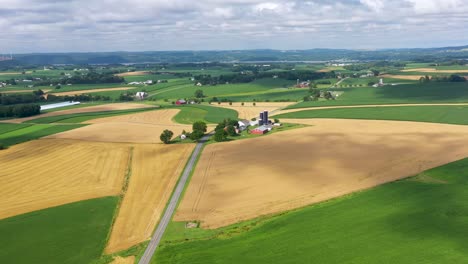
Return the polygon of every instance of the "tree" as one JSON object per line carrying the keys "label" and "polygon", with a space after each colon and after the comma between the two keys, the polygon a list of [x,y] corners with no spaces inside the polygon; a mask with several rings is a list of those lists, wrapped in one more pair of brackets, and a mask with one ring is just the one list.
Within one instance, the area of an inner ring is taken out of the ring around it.
{"label": "tree", "polygon": [[236,136],[237,134],[235,127],[231,125],[230,125],[226,127],[226,131],[229,136]]}
{"label": "tree", "polygon": [[165,129],[167,130],[164,130],[160,136],[160,140],[165,144],[169,144],[173,136],[173,132],[169,130]]}
{"label": "tree", "polygon": [[229,105],[232,105],[233,102],[231,101],[229,101]]}
{"label": "tree", "polygon": [[227,137],[227,135],[226,131],[223,130],[225,129],[217,129],[215,132],[214,136],[214,140],[217,142],[219,142],[226,141]]}
{"label": "tree", "polygon": [[198,130],[194,130],[190,135],[190,139],[194,140],[195,141],[196,141],[200,139],[204,136],[204,133],[202,131]]}
{"label": "tree", "polygon": [[253,106],[256,106],[256,104],[257,103],[253,102]]}
{"label": "tree", "polygon": [[199,89],[195,91],[195,97],[198,98],[203,98],[204,96],[203,90]]}
{"label": "tree", "polygon": [[241,106],[244,106],[244,102],[243,103],[242,101]]}
{"label": "tree", "polygon": [[207,127],[206,123],[202,121],[197,121],[199,122],[195,122],[192,126],[192,128],[194,132],[197,131],[201,131],[203,134],[207,132]]}
{"label": "tree", "polygon": [[5,148],[5,146],[4,145],[0,143],[0,150],[6,149]]}
{"label": "tree", "polygon": [[280,123],[280,120],[276,118],[274,119],[274,123]]}

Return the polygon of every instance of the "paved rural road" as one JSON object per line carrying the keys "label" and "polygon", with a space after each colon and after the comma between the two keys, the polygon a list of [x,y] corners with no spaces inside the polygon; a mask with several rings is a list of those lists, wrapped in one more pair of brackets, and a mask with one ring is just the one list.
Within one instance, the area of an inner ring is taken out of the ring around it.
{"label": "paved rural road", "polygon": [[188,178],[191,172],[204,144],[212,135],[211,133],[202,138],[196,147],[190,158],[188,163],[184,170],[179,182],[164,213],[156,230],[152,237],[150,242],[143,255],[138,264],[149,264],[153,255],[154,255],[156,249],[159,244],[164,233],[173,215]]}

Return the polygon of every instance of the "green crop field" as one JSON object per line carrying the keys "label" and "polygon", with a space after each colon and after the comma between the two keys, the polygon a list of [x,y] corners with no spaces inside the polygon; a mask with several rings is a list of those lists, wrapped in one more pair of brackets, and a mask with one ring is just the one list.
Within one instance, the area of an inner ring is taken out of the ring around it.
{"label": "green crop field", "polygon": [[237,119],[238,115],[237,111],[230,109],[223,108],[210,106],[206,105],[185,105],[187,106],[176,107],[182,110],[173,118],[177,123],[186,124],[192,124],[198,121],[204,121],[208,123],[218,123],[228,118],[233,119]]}
{"label": "green crop field", "polygon": [[205,96],[209,98],[214,97],[221,97],[223,98],[231,96],[236,96],[237,94],[244,93],[263,92],[280,88],[291,86],[294,82],[286,80],[280,79],[272,79],[269,78],[265,79],[261,79],[250,83],[242,84],[227,84],[212,86],[204,86],[200,87],[193,85],[188,85],[175,89],[165,91],[161,91],[159,94],[155,95],[157,99],[172,99],[189,98],[194,97],[195,91],[199,89],[203,91]]}
{"label": "green crop field", "polygon": [[152,263],[282,263],[322,263],[326,264],[357,263],[363,264],[386,263],[468,263],[468,253],[465,249],[467,245],[468,228],[466,224],[468,213],[468,206],[465,202],[468,198],[468,158],[447,165],[424,172],[417,176],[378,187],[273,217],[260,219],[215,230],[185,229],[182,223],[171,223],[161,246],[157,251]]}
{"label": "green crop field", "polygon": [[365,87],[355,88],[343,88],[332,89],[330,90],[344,92],[337,100],[310,102],[302,102],[287,108],[301,108],[327,106],[360,105],[383,104],[416,103],[455,103],[468,102],[468,83],[431,83],[423,84],[417,83],[413,84],[390,86],[386,86],[378,88],[369,88]]}
{"label": "green crop field", "polygon": [[4,133],[0,134],[0,144],[6,147],[28,141],[36,139],[50,135],[74,129],[81,127],[82,125],[77,124],[69,125],[62,125],[40,124],[32,125],[17,129]]}
{"label": "green crop field", "polygon": [[16,130],[23,129],[27,127],[31,126],[31,124],[22,124],[4,123],[0,123],[0,135],[3,134],[11,132]]}
{"label": "green crop field", "polygon": [[90,262],[100,258],[106,243],[106,239],[109,232],[114,212],[118,202],[118,197],[107,197],[74,203],[33,212],[1,220],[0,221],[0,263],[30,264],[34,263],[81,264]]}
{"label": "green crop field", "polygon": [[121,115],[130,114],[153,110],[157,110],[157,108],[151,107],[146,108],[138,109],[125,110],[107,111],[97,112],[83,113],[71,114],[55,116],[45,117],[29,120],[24,123],[42,124],[59,123],[81,123],[93,119],[114,116]]}
{"label": "green crop field", "polygon": [[275,116],[277,118],[332,118],[355,119],[391,120],[410,121],[440,123],[455,124],[468,125],[468,106],[397,106],[393,107],[373,107],[351,108],[324,109],[308,110],[283,114]]}
{"label": "green crop field", "polygon": [[217,98],[221,100],[223,99],[230,100],[236,102],[252,102],[257,101],[255,102],[291,101],[298,101],[303,100],[304,96],[308,95],[308,89],[304,88],[294,89],[282,88],[277,89],[273,89],[265,92],[260,92],[240,94],[235,95],[223,96]]}

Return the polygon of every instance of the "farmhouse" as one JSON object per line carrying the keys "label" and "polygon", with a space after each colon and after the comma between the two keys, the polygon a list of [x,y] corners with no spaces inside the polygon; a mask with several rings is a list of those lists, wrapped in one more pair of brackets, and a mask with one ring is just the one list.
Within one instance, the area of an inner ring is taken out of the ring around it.
{"label": "farmhouse", "polygon": [[182,105],[187,104],[187,101],[183,99],[178,99],[180,100],[177,100],[175,104],[178,105]]}
{"label": "farmhouse", "polygon": [[240,120],[239,122],[238,120],[239,129],[240,131],[244,131],[245,130],[251,125],[251,121],[245,120]]}
{"label": "farmhouse", "polygon": [[149,95],[147,94],[149,93],[143,92],[138,92],[135,94],[135,98],[142,100]]}
{"label": "farmhouse", "polygon": [[250,131],[251,134],[256,134],[261,135],[265,134],[270,130],[265,126],[261,126],[259,127],[258,127]]}

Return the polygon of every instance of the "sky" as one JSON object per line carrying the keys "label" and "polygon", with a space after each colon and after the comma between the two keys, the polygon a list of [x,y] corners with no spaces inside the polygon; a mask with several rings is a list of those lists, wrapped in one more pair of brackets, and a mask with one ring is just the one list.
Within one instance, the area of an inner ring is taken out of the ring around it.
{"label": "sky", "polygon": [[298,1],[274,0],[268,1],[254,0],[43,0],[0,0],[0,53],[65,52],[132,51],[181,50],[222,50],[271,49],[288,50],[322,48],[357,49],[414,48],[468,45],[468,0],[332,0]]}

